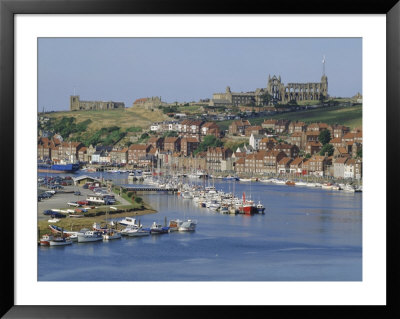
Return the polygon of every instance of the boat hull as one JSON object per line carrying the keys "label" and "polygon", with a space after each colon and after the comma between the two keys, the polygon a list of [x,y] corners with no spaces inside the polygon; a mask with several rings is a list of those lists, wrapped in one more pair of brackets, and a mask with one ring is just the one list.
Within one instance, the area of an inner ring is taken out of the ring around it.
{"label": "boat hull", "polygon": [[60,246],[71,245],[72,243],[72,241],[71,240],[67,240],[57,241],[51,240],[50,242],[50,246]]}
{"label": "boat hull", "polygon": [[91,242],[99,241],[103,240],[103,239],[102,235],[101,237],[89,237],[79,236],[78,234],[78,243]]}

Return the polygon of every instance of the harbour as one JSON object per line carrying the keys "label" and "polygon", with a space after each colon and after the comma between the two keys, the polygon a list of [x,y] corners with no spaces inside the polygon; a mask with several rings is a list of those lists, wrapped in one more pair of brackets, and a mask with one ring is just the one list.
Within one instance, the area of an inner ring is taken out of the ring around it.
{"label": "harbour", "polygon": [[[191,188],[212,187],[216,190],[234,194],[242,200],[243,193],[255,203],[262,202],[265,207],[265,214],[227,214],[201,206],[190,198],[183,198],[182,194],[156,191],[140,194],[146,204],[158,212],[137,217],[133,215],[146,229],[154,223],[164,225],[165,221],[191,219],[197,222],[195,231],[186,232],[174,231],[161,235],[131,237],[125,236],[117,240],[109,240],[87,243],[74,243],[65,247],[38,247],[38,281],[102,281],[106,280],[117,281],[331,281],[347,281],[362,280],[362,192],[337,191],[320,187],[292,186],[274,183],[215,179],[181,178]],[[131,182],[127,173],[91,173],[78,171],[77,174],[85,174],[112,180],[115,185],[131,188],[153,188],[157,186],[144,181]],[[111,222],[123,220],[110,218]]]}

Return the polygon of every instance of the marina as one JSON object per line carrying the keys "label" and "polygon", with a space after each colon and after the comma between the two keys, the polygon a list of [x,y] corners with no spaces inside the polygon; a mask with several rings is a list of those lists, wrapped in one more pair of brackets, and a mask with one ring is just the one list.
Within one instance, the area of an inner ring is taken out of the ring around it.
{"label": "marina", "polygon": [[[174,181],[148,176],[142,180],[130,185],[128,173],[103,172],[101,178],[112,180],[115,185],[132,188],[159,187],[165,185],[176,187],[177,193],[161,192],[143,192],[140,196],[158,213],[136,217],[115,219],[109,214],[108,221],[116,225],[130,220],[131,225],[121,226],[121,237],[117,240],[106,240],[101,232],[98,240],[88,243],[79,243],[79,238],[71,245],[64,247],[38,246],[38,280],[49,281],[84,281],[88,280],[137,281],[281,281],[289,280],[303,281],[313,280],[320,281],[361,280],[362,250],[362,192],[329,189],[316,185],[289,186],[284,183],[243,181],[235,179],[199,178],[181,176]],[[253,214],[246,214],[233,204],[243,205],[248,200],[256,210]],[[98,172],[77,172],[95,176],[100,177]],[[209,198],[208,202],[200,198],[207,193]],[[57,270],[68,268],[68,274]]]}

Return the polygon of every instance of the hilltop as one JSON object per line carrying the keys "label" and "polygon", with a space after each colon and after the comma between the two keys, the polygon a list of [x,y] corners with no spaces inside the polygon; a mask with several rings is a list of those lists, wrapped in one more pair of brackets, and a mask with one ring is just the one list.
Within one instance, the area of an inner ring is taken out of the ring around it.
{"label": "hilltop", "polygon": [[168,116],[158,109],[154,109],[154,111],[138,108],[124,108],[126,109],[104,110],[76,111],[54,112],[45,114],[51,119],[60,119],[64,117],[72,117],[76,119],[76,123],[78,124],[87,120],[90,119],[91,121],[87,128],[90,131],[95,131],[104,128],[116,126],[120,127],[122,129],[126,129],[133,126],[147,129],[151,123],[168,119]]}

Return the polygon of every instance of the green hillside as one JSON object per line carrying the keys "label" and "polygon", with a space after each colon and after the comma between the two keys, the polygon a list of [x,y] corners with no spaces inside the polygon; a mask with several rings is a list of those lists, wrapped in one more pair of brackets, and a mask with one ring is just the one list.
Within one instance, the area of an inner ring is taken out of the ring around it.
{"label": "green hillside", "polygon": [[[357,105],[355,106],[345,107],[343,106],[327,107],[296,112],[278,114],[270,116],[255,118],[249,120],[252,125],[259,125],[266,119],[287,119],[293,121],[302,121],[307,123],[318,122],[324,122],[328,124],[340,124],[348,126],[351,128],[362,128],[362,105]],[[232,122],[232,120],[228,121],[222,121],[217,123],[221,129],[226,130]]]}

